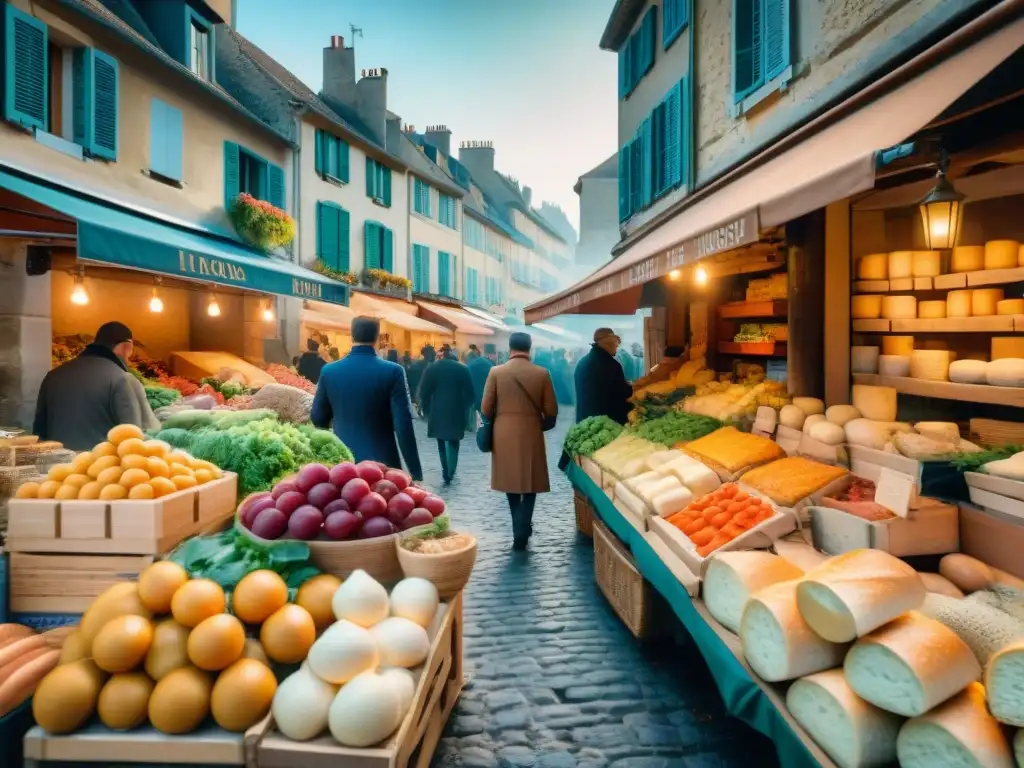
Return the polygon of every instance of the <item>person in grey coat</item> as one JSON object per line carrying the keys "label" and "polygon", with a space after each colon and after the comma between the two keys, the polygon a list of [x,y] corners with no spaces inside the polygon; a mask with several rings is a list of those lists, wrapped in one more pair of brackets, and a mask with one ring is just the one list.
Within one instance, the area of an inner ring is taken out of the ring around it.
{"label": "person in grey coat", "polygon": [[419,388],[419,402],[428,424],[428,437],[436,439],[442,467],[442,477],[445,485],[450,484],[455,474],[458,462],[460,443],[465,434],[470,410],[474,404],[475,396],[473,382],[468,367],[459,361],[454,350],[447,348],[437,362],[426,368]]}
{"label": "person in grey coat", "polygon": [[142,425],[142,413],[125,363],[133,353],[135,344],[130,329],[120,322],[109,322],[100,327],[93,342],[74,359],[47,373],[41,385],[37,402],[33,431],[42,440],[57,440],[70,450],[85,451],[106,440],[107,431],[120,424]]}

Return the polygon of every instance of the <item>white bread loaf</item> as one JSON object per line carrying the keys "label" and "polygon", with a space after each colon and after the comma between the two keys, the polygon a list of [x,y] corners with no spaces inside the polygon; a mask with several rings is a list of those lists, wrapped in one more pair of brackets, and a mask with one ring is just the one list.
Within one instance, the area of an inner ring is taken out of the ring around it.
{"label": "white bread loaf", "polygon": [[787,708],[797,721],[840,768],[869,768],[891,764],[896,759],[896,739],[904,719],[876,707],[855,694],[848,684],[841,670],[834,669],[814,674],[796,681],[789,688],[786,699]]}
{"label": "white bread loaf", "polygon": [[915,612],[909,612],[856,641],[844,660],[844,673],[850,686],[861,698],[889,712],[908,717],[921,715],[953,696],[980,678],[982,670],[971,649],[951,630],[939,622]]}
{"label": "white bread loaf", "polygon": [[732,632],[738,633],[743,609],[750,595],[770,585],[799,578],[804,574],[801,569],[779,556],[762,550],[722,552],[711,560],[703,581],[703,599],[711,615]]}
{"label": "white bread loaf", "polygon": [[974,683],[959,694],[926,714],[907,721],[901,729],[897,741],[897,756],[901,768],[938,768],[942,766],[954,766],[958,768],[1013,768],[1014,761],[1007,737],[998,722],[987,712],[984,691],[980,683]]}
{"label": "white bread loaf", "polygon": [[1002,649],[991,658],[985,670],[984,682],[989,710],[995,718],[1001,722],[1019,727],[1024,725],[1024,641],[1019,641]]}
{"label": "white bread loaf", "polygon": [[881,550],[861,549],[839,555],[823,566],[808,573],[800,583],[797,593],[800,613],[809,626],[825,639],[835,643],[849,642],[874,630],[896,617],[921,605],[926,593],[924,585],[916,571],[909,565]]}
{"label": "white bread loaf", "polygon": [[817,550],[805,541],[788,538],[777,540],[774,544],[774,548],[777,554],[804,572],[809,572],[830,561],[831,557]]}
{"label": "white bread loaf", "polygon": [[798,580],[775,584],[759,591],[750,597],[743,611],[739,633],[744,656],[756,674],[768,682],[781,682],[839,666],[849,645],[831,643],[815,633],[801,617],[796,600]]}

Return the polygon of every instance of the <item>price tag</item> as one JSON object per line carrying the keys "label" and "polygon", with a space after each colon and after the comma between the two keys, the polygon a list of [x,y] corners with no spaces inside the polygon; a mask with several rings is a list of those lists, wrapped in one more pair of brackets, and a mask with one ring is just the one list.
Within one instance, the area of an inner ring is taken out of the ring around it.
{"label": "price tag", "polygon": [[889,509],[899,516],[905,518],[909,516],[909,509],[916,490],[916,478],[883,466],[876,485],[875,498],[876,503]]}

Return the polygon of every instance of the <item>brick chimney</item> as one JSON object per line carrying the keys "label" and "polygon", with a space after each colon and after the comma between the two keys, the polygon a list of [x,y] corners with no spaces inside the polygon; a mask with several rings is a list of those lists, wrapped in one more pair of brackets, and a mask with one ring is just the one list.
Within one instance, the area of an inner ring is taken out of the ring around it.
{"label": "brick chimney", "polygon": [[426,141],[433,145],[447,156],[451,156],[450,146],[452,133],[445,125],[436,125],[432,126],[428,126],[424,136]]}
{"label": "brick chimney", "polygon": [[459,150],[459,161],[468,169],[471,174],[485,174],[494,171],[495,150],[489,142],[471,141],[463,143]]}
{"label": "brick chimney", "polygon": [[531,207],[532,193],[532,189],[527,186],[523,186],[521,191],[522,195],[527,207]]}
{"label": "brick chimney", "polygon": [[356,85],[354,48],[344,46],[344,38],[338,35],[332,35],[330,46],[325,48],[323,52],[323,95],[328,102],[333,102],[354,109],[356,101]]}
{"label": "brick chimney", "polygon": [[355,111],[370,131],[372,136],[382,147],[386,146],[387,136],[386,124],[387,106],[387,81],[388,73],[386,69],[381,68],[376,70],[368,70],[371,75],[361,78],[356,84],[356,96]]}

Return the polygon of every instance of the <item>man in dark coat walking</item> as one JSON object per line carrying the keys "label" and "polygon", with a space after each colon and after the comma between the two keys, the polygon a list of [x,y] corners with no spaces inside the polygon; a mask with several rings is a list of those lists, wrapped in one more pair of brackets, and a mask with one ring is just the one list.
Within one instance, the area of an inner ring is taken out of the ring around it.
{"label": "man in dark coat walking", "polygon": [[471,358],[467,365],[472,380],[474,391],[474,408],[478,413],[481,409],[482,399],[487,377],[494,365],[492,361],[486,357],[476,354],[471,354]]}
{"label": "man in dark coat walking", "polygon": [[319,354],[319,342],[313,338],[307,339],[307,351],[300,356],[297,366],[297,370],[298,374],[315,384],[318,383],[321,373],[326,364],[327,364]]}
{"label": "man in dark coat walking", "polygon": [[109,322],[100,327],[93,341],[78,356],[46,374],[42,382],[37,400],[33,431],[42,440],[58,441],[70,450],[85,451],[106,440],[107,431],[120,424],[143,425],[141,410],[133,389],[126,363],[133,353],[135,343],[128,327],[118,322]]}
{"label": "man in dark coat walking", "polygon": [[628,415],[632,408],[628,401],[632,394],[632,388],[627,381],[623,368],[615,356],[621,342],[620,338],[609,328],[600,328],[595,333],[592,348],[579,362],[574,373],[576,397],[576,419],[577,423],[590,416],[604,415],[621,424],[626,424]]}
{"label": "man in dark coat walking", "polygon": [[428,424],[428,437],[436,439],[441,462],[443,482],[446,486],[453,480],[458,463],[460,444],[467,426],[467,418],[475,398],[473,383],[468,367],[459,361],[454,351],[449,348],[442,352],[441,358],[426,369],[419,389],[419,402]]}
{"label": "man in dark coat walking", "polygon": [[349,447],[357,461],[374,460],[395,468],[400,468],[399,445],[407,469],[414,480],[422,480],[422,470],[413,428],[410,400],[405,374],[401,365],[377,358],[375,346],[379,333],[379,321],[370,317],[357,317],[352,321],[351,332],[354,346],[344,358],[325,366],[321,374],[311,411],[311,420],[318,428],[327,428],[333,420],[334,433]]}

